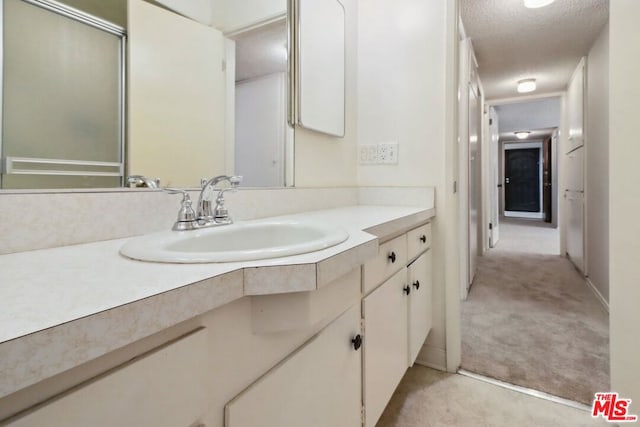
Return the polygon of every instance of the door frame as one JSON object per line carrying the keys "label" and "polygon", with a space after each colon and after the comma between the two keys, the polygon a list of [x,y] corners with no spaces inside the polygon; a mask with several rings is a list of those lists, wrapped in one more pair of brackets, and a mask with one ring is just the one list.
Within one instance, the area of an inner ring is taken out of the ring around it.
{"label": "door frame", "polygon": [[512,150],[538,148],[539,152],[538,170],[539,176],[539,212],[506,211],[506,191],[502,192],[504,210],[503,213],[504,217],[520,218],[544,219],[543,192],[543,141],[524,142],[508,141],[503,144],[502,155],[503,159],[502,166],[502,170],[503,182],[504,182],[506,166],[506,150]]}

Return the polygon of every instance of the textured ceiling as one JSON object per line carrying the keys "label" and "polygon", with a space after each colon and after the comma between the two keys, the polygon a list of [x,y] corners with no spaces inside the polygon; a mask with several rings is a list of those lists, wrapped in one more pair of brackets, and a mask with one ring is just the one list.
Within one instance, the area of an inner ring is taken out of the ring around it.
{"label": "textured ceiling", "polygon": [[514,132],[519,131],[530,131],[531,133],[528,138],[521,142],[525,142],[537,139],[543,139],[551,135],[554,129],[560,127],[561,115],[561,99],[557,97],[548,98],[522,102],[504,104],[495,106],[496,113],[498,117],[498,125],[500,141],[513,141],[518,139],[515,136]]}
{"label": "textured ceiling", "polygon": [[550,93],[564,90],[571,75],[581,57],[586,55],[608,19],[608,0],[557,0],[549,6],[536,9],[527,9],[523,4],[523,0],[460,0],[461,14],[467,36],[471,38],[479,65],[479,73],[487,100],[517,97],[516,81],[526,78],[536,78],[538,86],[536,93]]}

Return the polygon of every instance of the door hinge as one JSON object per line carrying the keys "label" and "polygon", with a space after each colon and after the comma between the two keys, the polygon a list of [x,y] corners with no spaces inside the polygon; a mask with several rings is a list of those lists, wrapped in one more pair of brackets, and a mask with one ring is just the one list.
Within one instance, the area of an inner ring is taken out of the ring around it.
{"label": "door hinge", "polygon": [[361,421],[363,427],[365,424],[365,408],[363,404],[361,407]]}
{"label": "door hinge", "polygon": [[364,339],[365,329],[365,319],[363,318],[361,318],[360,323],[360,333],[363,339]]}
{"label": "door hinge", "polygon": [[226,71],[226,61],[224,60],[222,60],[221,65],[221,71],[224,72]]}
{"label": "door hinge", "polygon": [[457,181],[454,181],[453,186],[453,192],[454,194],[457,193]]}
{"label": "door hinge", "polygon": [[493,227],[492,223],[489,223],[489,230],[492,230],[493,228]]}
{"label": "door hinge", "polygon": [[493,120],[491,117],[489,120],[489,125],[492,125],[493,124]]}

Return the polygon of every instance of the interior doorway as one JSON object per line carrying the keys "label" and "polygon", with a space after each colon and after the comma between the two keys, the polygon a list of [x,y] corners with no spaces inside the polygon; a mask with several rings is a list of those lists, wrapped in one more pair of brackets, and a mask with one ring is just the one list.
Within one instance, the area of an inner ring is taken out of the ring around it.
{"label": "interior doorway", "polygon": [[522,147],[518,144],[506,144],[505,149],[505,216],[520,216],[537,218],[536,214],[540,214],[542,206],[542,160],[542,143],[535,143]]}
{"label": "interior doorway", "polygon": [[[589,230],[589,208],[587,190],[600,190],[599,181],[589,185],[587,171],[604,169],[608,158],[600,152],[589,160],[589,134],[593,145],[607,144],[607,115],[596,108],[608,94],[595,83],[606,78],[608,31],[608,1],[593,0],[577,3],[557,1],[547,7],[528,9],[523,2],[511,2],[486,11],[487,5],[471,0],[461,0],[461,50],[470,45],[475,59],[484,100],[484,131],[479,150],[484,156],[481,206],[482,230],[489,230],[488,246],[477,259],[477,271],[468,295],[462,294],[462,335],[461,368],[550,395],[589,405],[596,391],[609,385],[609,358],[608,316],[605,300],[590,280],[588,265],[582,270],[580,261],[592,246],[577,239]],[[469,224],[462,222],[460,244],[464,253],[473,237],[462,234]],[[464,214],[468,212],[467,197],[460,197],[459,210]],[[461,86],[471,80],[467,73],[461,72]],[[465,128],[460,126],[460,140],[465,142]],[[460,183],[467,183],[461,166]],[[537,55],[533,55],[524,46],[533,46]],[[607,225],[590,224],[597,231]],[[462,95],[460,105],[469,106]],[[608,293],[607,282],[599,284]],[[464,196],[471,188],[461,188]]]}

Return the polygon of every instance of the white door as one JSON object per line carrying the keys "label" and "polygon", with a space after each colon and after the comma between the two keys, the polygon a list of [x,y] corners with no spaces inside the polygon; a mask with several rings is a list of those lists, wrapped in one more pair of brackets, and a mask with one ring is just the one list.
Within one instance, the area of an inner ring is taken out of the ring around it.
{"label": "white door", "polygon": [[469,275],[467,289],[472,282],[475,275],[478,254],[479,216],[480,176],[479,142],[480,134],[479,124],[480,118],[480,107],[477,92],[477,86],[472,84],[469,89],[469,143],[468,147],[469,151],[469,219]]}
{"label": "white door", "polygon": [[583,194],[578,191],[567,190],[565,195],[566,199],[567,215],[567,254],[569,258],[580,271],[584,273],[584,217]]}
{"label": "white door", "polygon": [[490,225],[491,229],[490,234],[490,247],[494,247],[497,243],[499,239],[499,213],[500,187],[501,183],[499,175],[499,158],[500,154],[499,141],[498,118],[495,108],[491,107],[490,112],[490,122],[489,126],[490,140],[490,182],[491,188],[490,192],[491,214]]}
{"label": "white door", "polygon": [[567,187],[565,190],[565,200],[567,225],[566,230],[566,234],[567,254],[570,259],[581,272],[585,273],[584,254],[584,156],[584,147],[581,147],[566,154],[567,181]]}
{"label": "white door", "polygon": [[286,78],[284,73],[277,73],[236,83],[235,116],[235,174],[243,175],[243,186],[251,187],[284,186],[284,164],[286,129]]}
{"label": "white door", "polygon": [[127,49],[128,53],[127,87],[129,143],[127,161],[129,170],[133,173],[161,179],[162,186],[177,187],[199,187],[202,178],[209,178],[217,171],[225,171],[224,154],[225,124],[225,74],[222,70],[221,64],[224,57],[224,40],[221,32],[213,28],[188,19],[142,0],[128,1]]}

